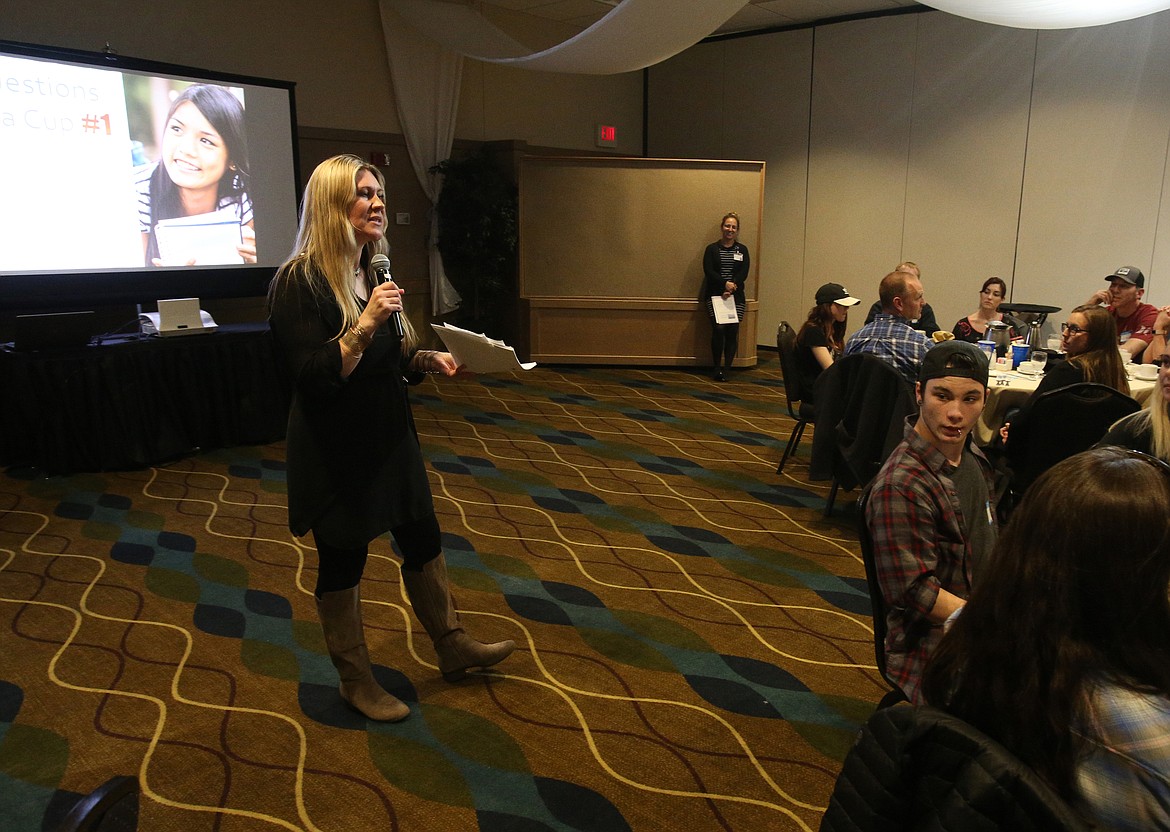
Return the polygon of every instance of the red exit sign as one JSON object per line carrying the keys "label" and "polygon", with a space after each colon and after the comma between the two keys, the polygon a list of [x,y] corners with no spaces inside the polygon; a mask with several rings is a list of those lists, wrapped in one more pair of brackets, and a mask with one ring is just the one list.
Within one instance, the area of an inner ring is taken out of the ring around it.
{"label": "red exit sign", "polygon": [[616,127],[612,125],[608,125],[598,124],[596,131],[596,145],[599,147],[616,147]]}

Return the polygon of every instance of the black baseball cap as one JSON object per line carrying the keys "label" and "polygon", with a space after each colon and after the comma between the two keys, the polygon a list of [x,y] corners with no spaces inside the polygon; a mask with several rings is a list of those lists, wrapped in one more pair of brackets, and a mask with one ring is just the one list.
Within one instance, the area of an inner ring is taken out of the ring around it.
{"label": "black baseball cap", "polygon": [[1131,266],[1125,266],[1117,269],[1114,273],[1108,275],[1103,279],[1110,281],[1117,279],[1123,280],[1139,288],[1144,288],[1144,276],[1139,268]]}
{"label": "black baseball cap", "polygon": [[919,382],[924,384],[931,379],[950,377],[969,378],[977,381],[987,387],[989,374],[988,359],[985,353],[973,344],[955,339],[939,343],[929,349],[920,366],[918,377]]}
{"label": "black baseball cap", "polygon": [[851,297],[847,290],[841,285],[836,283],[827,283],[820,287],[817,291],[814,302],[818,305],[831,302],[847,307],[854,305],[860,302],[858,298]]}

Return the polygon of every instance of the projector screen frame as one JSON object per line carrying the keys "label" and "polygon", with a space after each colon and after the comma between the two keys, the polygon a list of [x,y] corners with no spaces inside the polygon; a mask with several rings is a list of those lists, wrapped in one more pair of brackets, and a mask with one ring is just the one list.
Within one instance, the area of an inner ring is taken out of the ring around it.
{"label": "projector screen frame", "polygon": [[[149,304],[165,298],[196,297],[203,298],[242,298],[263,296],[277,267],[271,263],[206,267],[138,268],[59,272],[14,272],[0,270],[0,308],[3,314],[81,311],[127,304]],[[225,72],[107,53],[25,43],[0,39],[0,55],[91,67],[185,80],[205,81],[230,86],[264,87],[287,95],[291,162],[292,214],[288,218],[291,239],[295,234],[298,207],[302,196],[294,82]],[[71,245],[67,230],[58,242],[63,248]],[[68,216],[68,193],[60,196]]]}

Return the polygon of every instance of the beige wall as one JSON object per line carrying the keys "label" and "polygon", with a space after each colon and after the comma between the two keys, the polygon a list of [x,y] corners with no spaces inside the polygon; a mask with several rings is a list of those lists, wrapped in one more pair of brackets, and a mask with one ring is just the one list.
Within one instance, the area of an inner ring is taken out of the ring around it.
{"label": "beige wall", "polygon": [[[762,265],[771,272],[760,290],[760,337],[768,343],[778,320],[803,321],[818,285],[830,280],[842,282],[856,295],[871,301],[879,278],[904,257],[923,265],[927,297],[945,328],[975,308],[981,281],[994,273],[1007,279],[1015,301],[1054,304],[1068,310],[1103,285],[1102,277],[1119,265],[1138,265],[1151,277],[1147,301],[1170,303],[1170,279],[1159,276],[1170,265],[1168,164],[1170,141],[1170,13],[1091,29],[1041,33],[990,26],[934,12],[841,23],[785,33],[701,44],[649,70],[648,148],[650,155],[764,159],[768,168]],[[856,312],[850,330],[861,324]]]}
{"label": "beige wall", "polygon": [[[98,52],[108,43],[122,55],[213,70],[295,81],[300,126],[400,134],[389,74],[377,0],[253,0],[244,3],[233,0],[93,0],[84,3],[45,0],[35,3],[7,3],[0,18],[0,38]],[[466,60],[456,138],[472,140],[522,140],[532,145],[591,150],[597,122],[617,125],[620,153],[642,154],[642,73],[613,76],[570,76],[504,68]]]}

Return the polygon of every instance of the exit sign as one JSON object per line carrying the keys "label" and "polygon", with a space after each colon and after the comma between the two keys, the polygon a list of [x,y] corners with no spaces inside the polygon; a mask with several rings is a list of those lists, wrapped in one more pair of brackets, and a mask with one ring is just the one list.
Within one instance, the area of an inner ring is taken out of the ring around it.
{"label": "exit sign", "polygon": [[601,147],[616,147],[616,127],[612,125],[608,125],[598,124],[596,130],[596,146]]}

